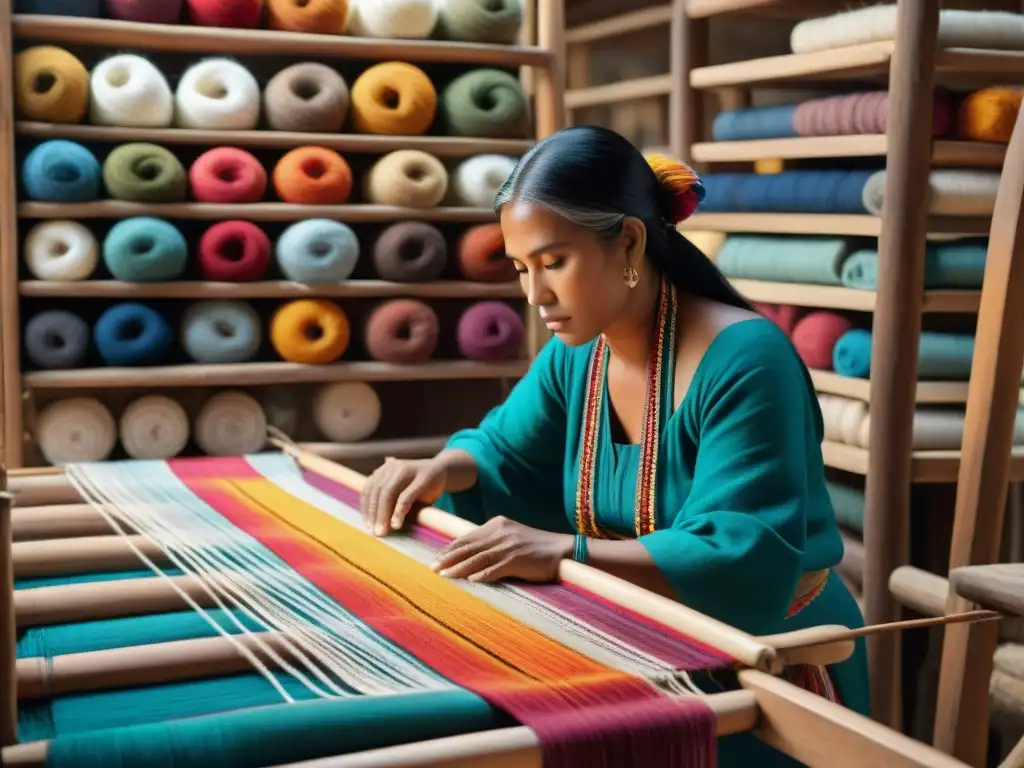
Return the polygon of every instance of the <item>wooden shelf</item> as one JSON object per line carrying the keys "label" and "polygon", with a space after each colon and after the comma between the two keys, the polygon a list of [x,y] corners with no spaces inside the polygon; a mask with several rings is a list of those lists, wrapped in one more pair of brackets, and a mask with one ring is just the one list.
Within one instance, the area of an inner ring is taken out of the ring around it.
{"label": "wooden shelf", "polygon": [[438,436],[383,439],[372,439],[349,443],[333,443],[315,442],[299,443],[299,447],[333,461],[341,461],[381,459],[391,456],[398,458],[422,458],[432,456],[442,450],[447,442],[448,436]]}
{"label": "wooden shelf", "polygon": [[[871,396],[870,380],[843,376],[831,371],[811,370],[811,377],[815,388],[818,392],[831,394],[868,402]],[[968,382],[927,382],[918,382],[917,389],[916,402],[920,404],[933,404],[966,403],[968,387]]]}
{"label": "wooden shelf", "polygon": [[848,0],[687,0],[686,7],[688,15],[692,18],[704,18],[732,13],[755,13],[759,16],[772,18],[799,19],[823,16],[838,10],[846,10],[849,6]]}
{"label": "wooden shelf", "polygon": [[[751,162],[763,159],[806,159],[860,157],[885,157],[888,153],[888,139],[885,134],[875,135],[852,135],[708,142],[695,143],[692,148],[693,160],[700,162]],[[1005,155],[1006,145],[984,142],[938,140],[933,143],[932,163],[945,166],[992,167],[1001,168]]]}
{"label": "wooden shelf", "polygon": [[243,387],[275,384],[326,383],[350,380],[383,381],[474,380],[518,378],[525,374],[530,364],[526,361],[489,363],[455,360],[403,365],[371,361],[346,362],[323,365],[307,365],[284,362],[266,362],[227,364],[190,364],[144,367],[115,367],[25,372],[22,377],[24,389],[39,390],[106,388],[114,389],[123,388],[212,387],[228,386]]}
{"label": "wooden shelf", "polygon": [[503,283],[487,283],[453,280],[442,280],[420,283],[401,283],[378,280],[352,280],[340,283],[312,284],[288,281],[224,282],[202,281],[178,281],[143,283],[132,283],[113,280],[56,281],[26,280],[19,283],[19,292],[22,297],[48,298],[141,299],[186,299],[195,300],[218,299],[292,299],[316,297],[331,298],[372,298],[405,297],[439,299],[522,299],[524,294],[518,281]]}
{"label": "wooden shelf", "polygon": [[673,75],[664,74],[621,81],[612,83],[576,89],[565,90],[565,104],[567,109],[578,109],[596,106],[603,106],[658,96],[667,96],[671,92]]}
{"label": "wooden shelf", "polygon": [[24,40],[42,40],[49,44],[102,46],[117,49],[242,56],[249,55],[286,55],[312,59],[337,58],[383,61],[396,60],[417,63],[448,63],[471,64],[492,67],[551,66],[554,58],[552,53],[541,48],[510,45],[329,35],[259,29],[259,30],[145,23],[114,20],[27,14],[13,14],[10,34]]}
{"label": "wooden shelf", "polygon": [[670,4],[638,9],[567,29],[565,33],[565,41],[567,45],[577,45],[600,41],[641,31],[671,23],[672,9]]}
{"label": "wooden shelf", "polygon": [[[958,479],[960,451],[914,451],[912,455],[912,472],[911,481],[917,483],[955,483]],[[826,466],[865,476],[868,468],[868,450],[830,441],[824,441],[821,448]],[[1014,482],[1024,481],[1024,446],[1014,446],[1011,456],[1009,481]]]}
{"label": "wooden shelf", "polygon": [[[779,234],[838,235],[869,237],[880,237],[883,217],[870,215],[844,214],[783,213],[738,212],[734,213],[699,213],[692,216],[679,226],[680,231],[709,231]],[[988,235],[991,222],[985,218],[963,217],[930,217],[928,227],[928,233],[967,236]]]}
{"label": "wooden shelf", "polygon": [[326,218],[351,223],[388,222],[408,219],[436,222],[460,222],[467,223],[496,221],[491,209],[464,207],[410,208],[369,204],[321,205],[305,205],[274,202],[245,204],[181,203],[162,203],[152,204],[110,200],[79,203],[27,202],[18,204],[17,215],[22,219],[101,219],[143,216],[210,221],[241,219],[252,221],[298,221],[310,218]]}
{"label": "wooden shelf", "polygon": [[[834,286],[796,283],[772,282],[742,279],[730,279],[731,284],[750,301],[820,308],[871,312],[875,310],[877,298],[876,292]],[[966,290],[925,291],[922,311],[936,313],[976,313],[980,305],[980,291]]]}

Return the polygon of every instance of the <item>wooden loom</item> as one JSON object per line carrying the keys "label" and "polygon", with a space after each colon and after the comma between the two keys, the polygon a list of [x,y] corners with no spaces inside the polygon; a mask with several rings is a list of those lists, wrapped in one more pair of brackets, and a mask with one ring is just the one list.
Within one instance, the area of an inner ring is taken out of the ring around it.
{"label": "wooden loom", "polygon": [[[18,689],[30,696],[104,688],[112,678],[130,686],[191,679],[247,669],[248,662],[233,644],[215,638],[55,657],[49,665],[15,660],[13,623],[40,624],[179,609],[181,598],[155,578],[148,588],[123,589],[126,583],[48,587],[16,593],[13,589],[14,574],[31,566],[32,575],[67,573],[90,567],[110,569],[138,566],[138,558],[93,506],[86,504],[61,470],[24,470],[11,473],[8,492],[0,500],[0,610],[5,626],[0,641],[4,672],[0,677],[0,764],[15,766],[44,766],[47,754],[47,742],[17,744]],[[854,635],[887,630],[880,626],[853,633],[841,627],[821,627],[768,638],[755,638],[676,603],[584,565],[565,560],[559,569],[562,582],[583,586],[589,592],[729,654],[738,664],[739,690],[704,696],[714,715],[718,735],[752,731],[768,743],[808,765],[835,768],[866,765],[951,768],[962,763],[776,677],[784,665],[796,663],[828,664],[839,661],[851,654]],[[490,765],[506,768],[543,765],[538,738],[530,728],[516,727],[317,759],[301,766],[428,766],[467,767],[486,757]],[[280,445],[301,468],[358,491],[365,479],[351,470],[288,445]],[[473,525],[430,507],[418,512],[417,524],[455,537]],[[937,620],[976,620],[999,615],[987,612]],[[155,555],[142,541],[140,551]],[[67,545],[70,538],[79,539],[73,549]]]}

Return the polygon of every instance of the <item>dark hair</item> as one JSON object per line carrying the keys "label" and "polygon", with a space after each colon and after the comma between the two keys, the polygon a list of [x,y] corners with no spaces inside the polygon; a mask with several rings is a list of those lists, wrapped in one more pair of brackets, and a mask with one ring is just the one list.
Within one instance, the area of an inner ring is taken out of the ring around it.
{"label": "dark hair", "polygon": [[520,200],[536,204],[610,241],[621,233],[623,220],[628,216],[639,218],[647,229],[647,257],[679,289],[696,295],[746,309],[754,309],[735,289],[707,256],[676,229],[675,225],[691,213],[699,198],[691,183],[680,184],[680,169],[691,179],[697,178],[681,163],[665,161],[666,171],[661,178],[646,158],[622,136],[606,128],[594,126],[576,126],[555,133],[536,144],[523,156],[496,195],[494,207],[497,214],[504,205]]}

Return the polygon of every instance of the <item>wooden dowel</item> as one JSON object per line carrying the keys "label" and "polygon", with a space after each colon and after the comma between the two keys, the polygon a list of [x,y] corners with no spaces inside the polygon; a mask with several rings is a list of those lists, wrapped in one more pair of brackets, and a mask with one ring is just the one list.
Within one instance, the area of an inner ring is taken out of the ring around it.
{"label": "wooden dowel", "polygon": [[0,464],[0,748],[16,743],[18,737],[17,716],[16,663],[16,650],[17,640],[14,595],[14,573],[12,551],[12,540],[11,497],[4,489],[6,485],[6,471]]}
{"label": "wooden dowel", "polygon": [[132,548],[126,538],[144,554],[159,565],[166,565],[168,561],[163,551],[149,539],[136,535],[125,537],[115,535],[18,542],[12,545],[12,555],[14,574],[17,579],[76,574],[108,572],[124,569],[134,569],[147,567]]}
{"label": "wooden dowel", "polygon": [[96,508],[86,503],[77,503],[28,507],[16,507],[12,510],[13,538],[15,542],[23,541],[105,535],[113,534],[114,530]]}
{"label": "wooden dowel", "polygon": [[79,503],[85,501],[64,474],[38,473],[40,474],[23,474],[11,477],[9,481],[9,491],[14,495],[14,506],[21,507]]}

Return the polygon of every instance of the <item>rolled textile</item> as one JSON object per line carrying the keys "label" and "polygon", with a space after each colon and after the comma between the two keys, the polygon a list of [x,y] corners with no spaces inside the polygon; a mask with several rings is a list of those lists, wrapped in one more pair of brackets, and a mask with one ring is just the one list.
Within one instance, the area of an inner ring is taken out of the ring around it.
{"label": "rolled textile", "polygon": [[347,279],[356,267],[360,253],[360,245],[356,234],[347,224],[329,219],[307,219],[291,225],[282,233],[275,246],[276,260],[286,279],[309,284],[341,282]]}
{"label": "rolled textile", "polygon": [[448,172],[439,159],[421,150],[396,150],[378,159],[364,177],[363,194],[370,203],[413,208],[430,208],[438,206],[444,200],[448,187]]}
{"label": "rolled textile", "polygon": [[105,5],[108,14],[110,18],[133,22],[160,24],[174,24],[179,22],[182,8],[182,0],[106,0]]}
{"label": "rolled textile", "polygon": [[213,148],[204,152],[191,164],[188,174],[193,198],[198,202],[234,204],[259,202],[263,197],[268,184],[268,177],[265,169],[257,158],[244,149],[224,146]]}
{"label": "rolled textile", "polygon": [[37,223],[28,231],[23,245],[22,252],[28,270],[36,279],[56,281],[78,281],[87,279],[93,274],[99,262],[99,243],[92,231],[79,222],[62,220],[50,220]]}
{"label": "rolled textile", "polygon": [[512,261],[506,257],[502,231],[498,223],[488,223],[469,227],[460,236],[457,249],[459,270],[464,279],[477,282],[507,282],[518,280],[519,276]]}
{"label": "rolled textile", "polygon": [[95,397],[73,397],[52,402],[42,408],[36,421],[36,439],[44,459],[52,465],[60,465],[69,463],[99,461],[107,459],[116,447],[117,435],[117,425],[109,409]]}
{"label": "rolled textile", "polygon": [[517,162],[515,158],[497,154],[482,154],[467,158],[457,164],[451,176],[450,194],[453,204],[491,209],[494,204],[497,193],[516,167]]}
{"label": "rolled textile", "polygon": [[344,443],[356,442],[370,437],[377,429],[381,416],[381,401],[375,390],[367,382],[338,382],[322,386],[313,397],[312,412],[313,421],[320,432],[331,442]]}
{"label": "rolled textile", "polygon": [[777,105],[764,107],[753,107],[723,111],[717,114],[712,124],[712,136],[715,141],[739,141],[774,138],[790,138],[798,135],[794,125],[794,115],[798,105]]}
{"label": "rolled textile", "polygon": [[347,161],[336,151],[327,147],[305,146],[288,151],[276,164],[273,171],[273,182],[275,190],[282,201],[295,204],[316,205],[339,205],[348,201],[352,188],[352,171]]}
{"label": "rolled textile", "polygon": [[208,456],[234,456],[255,453],[263,447],[266,441],[266,419],[258,401],[249,394],[239,391],[228,390],[218,393],[205,402],[196,417],[194,428],[194,439],[201,451]]}
{"label": "rolled textile", "polygon": [[408,135],[421,135],[428,132],[435,119],[438,98],[434,84],[422,69],[408,62],[391,61],[377,64],[368,68],[353,83],[351,95],[351,113],[353,126],[357,132],[367,134]]}
{"label": "rolled textile", "polygon": [[266,8],[267,24],[270,29],[330,35],[344,35],[346,22],[349,12],[349,0],[266,0]]}
{"label": "rolled textile", "polygon": [[426,222],[405,221],[390,225],[380,234],[374,244],[373,259],[378,276],[383,280],[405,283],[429,282],[440,277],[446,267],[448,246],[443,234],[437,227]]}
{"label": "rolled textile", "polygon": [[271,261],[271,241],[264,231],[250,221],[228,221],[217,222],[203,233],[198,246],[197,263],[199,273],[205,280],[232,282],[246,282],[258,280],[264,275]]}
{"label": "rolled textile", "polygon": [[865,497],[864,490],[826,479],[826,489],[834,510],[836,521],[841,525],[856,531],[863,531]]}
{"label": "rolled textile", "polygon": [[859,436],[862,423],[867,419],[868,404],[863,401],[825,393],[818,393],[818,399],[823,421],[824,435],[824,440],[855,446],[859,446]]}
{"label": "rolled textile", "polygon": [[958,134],[961,138],[982,141],[1005,143],[1009,142],[1016,123],[1024,93],[1021,89],[997,86],[992,86],[969,93],[960,103],[959,112],[959,127]]}
{"label": "rolled textile", "polygon": [[834,352],[834,348],[838,340],[853,327],[853,323],[847,318],[834,312],[825,310],[817,310],[808,313],[795,323],[791,335],[792,342],[802,360],[808,368],[827,371],[832,369]]}
{"label": "rolled textile", "polygon": [[23,335],[25,355],[32,364],[43,370],[69,369],[81,366],[86,361],[90,343],[90,330],[87,324],[78,316],[66,310],[52,309],[43,311],[35,315],[26,323]]}
{"label": "rolled textile", "polygon": [[457,342],[460,353],[467,359],[488,362],[513,359],[519,356],[524,335],[524,325],[522,317],[509,305],[500,301],[480,301],[470,306],[460,315],[457,325]]}
{"label": "rolled textile", "polygon": [[162,282],[176,279],[184,273],[187,264],[188,250],[187,242],[178,228],[166,221],[153,217],[141,216],[120,220],[111,228],[103,242],[103,260],[114,279],[129,282]]}
{"label": "rolled textile", "polygon": [[734,234],[728,236],[715,256],[716,265],[727,276],[736,278],[829,285],[841,285],[842,266],[848,253],[849,243],[842,238],[808,236],[804,237],[773,236]]}
{"label": "rolled textile", "polygon": [[[970,376],[974,347],[974,337],[970,334],[921,331],[918,349],[918,380],[967,381]],[[869,330],[857,329],[846,332],[836,343],[833,354],[833,365],[836,372],[843,376],[869,378],[870,371],[872,334]]]}
{"label": "rolled textile", "polygon": [[262,341],[262,331],[260,317],[249,303],[244,301],[213,300],[198,302],[190,306],[183,315],[181,322],[181,343],[187,355],[197,363],[222,364],[248,362],[255,357]]}
{"label": "rolled textile", "polygon": [[401,364],[425,362],[431,358],[436,348],[440,331],[438,317],[430,306],[420,301],[409,299],[394,299],[383,303],[374,309],[366,322],[364,342],[370,356],[375,360]]}
{"label": "rolled textile", "polygon": [[512,44],[518,40],[523,20],[522,0],[437,0],[438,12],[438,21],[434,36],[447,40],[477,43]]}
{"label": "rolled textile", "polygon": [[[889,106],[889,96],[887,91],[867,91],[812,99],[802,102],[797,106],[793,116],[793,123],[796,133],[801,136],[874,135],[887,133]],[[952,128],[952,108],[949,96],[943,91],[937,91],[933,98],[932,135],[936,137],[948,135]]]}
{"label": "rolled textile", "polygon": [[351,10],[347,23],[347,33],[355,36],[391,39],[425,39],[430,37],[437,23],[437,5],[435,0],[351,0]]}
{"label": "rolled textile", "polygon": [[221,28],[237,28],[254,29],[259,27],[262,14],[262,0],[186,0],[189,21],[194,25]]}
{"label": "rolled textile", "polygon": [[175,114],[177,125],[184,128],[223,130],[251,130],[257,127],[261,110],[261,91],[253,73],[237,62],[223,56],[203,60],[189,67],[181,76],[175,92]]}
{"label": "rolled textile", "polygon": [[519,80],[505,71],[487,68],[473,69],[456,78],[442,90],[440,102],[444,122],[450,135],[488,138],[524,138],[529,134],[532,121],[529,103]]}
{"label": "rolled textile", "polygon": [[90,120],[93,124],[123,127],[142,127],[161,128],[170,126],[174,119],[174,96],[165,75],[147,58],[135,54],[121,53],[105,58],[94,67],[90,79]]}
{"label": "rolled textile", "polygon": [[[1001,172],[973,169],[937,169],[929,172],[928,213],[937,216],[990,216],[993,211]],[[880,170],[871,175],[863,186],[863,204],[868,213],[880,216],[883,210],[886,181],[886,170]]]}
{"label": "rolled textile", "polygon": [[115,199],[136,202],[160,203],[183,202],[187,196],[187,178],[185,169],[178,158],[166,148],[146,142],[131,142],[116,147],[106,158],[102,167],[103,180],[109,195]]}
{"label": "rolled textile", "polygon": [[749,173],[714,173],[705,175],[703,179],[707,195],[701,205],[702,212],[744,212],[865,214],[864,186],[872,176],[872,171],[853,171],[847,170],[813,171],[784,171],[778,174],[764,175]]}
{"label": "rolled textile", "polygon": [[346,80],[332,67],[316,62],[301,62],[282,69],[269,80],[263,92],[263,109],[269,127],[274,130],[282,131],[339,133],[349,112],[350,94]]}
{"label": "rolled textile", "polygon": [[33,200],[65,203],[94,201],[98,198],[101,188],[101,166],[94,154],[79,143],[61,139],[56,139],[43,142],[32,149],[22,162],[21,181],[27,197]]}
{"label": "rolled textile", "polygon": [[[987,242],[967,241],[955,242],[931,242],[926,245],[925,260],[925,277],[924,284],[926,289],[957,288],[966,289],[982,287],[987,254]],[[875,290],[878,286],[878,275],[879,255],[877,250],[864,249],[853,252],[843,263],[841,278],[843,286],[863,290]]]}
{"label": "rolled textile", "polygon": [[301,299],[284,304],[275,311],[270,323],[270,338],[275,349],[282,359],[289,362],[316,365],[334,362],[343,355],[348,348],[351,336],[350,322],[341,308],[333,302],[317,299]]}
{"label": "rolled textile", "polygon": [[184,408],[177,402],[163,395],[146,395],[133,400],[124,410],[119,420],[118,430],[121,444],[129,458],[143,460],[167,460],[180,454],[188,444],[190,429],[188,416]]}
{"label": "rolled textile", "polygon": [[169,355],[174,342],[173,331],[165,319],[151,307],[135,302],[123,302],[114,305],[103,312],[93,327],[93,342],[101,358],[109,366],[140,366],[160,363]]}
{"label": "rolled textile", "polygon": [[67,50],[55,46],[41,45],[28,48],[18,53],[14,60],[14,79],[13,86],[16,105],[22,117],[28,120],[55,123],[79,123],[88,113],[90,81],[89,73],[82,61]]}

